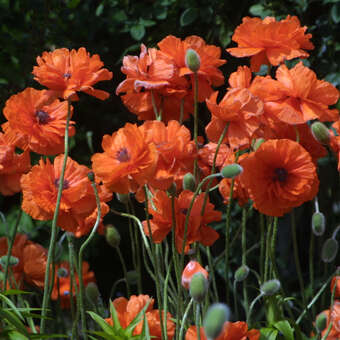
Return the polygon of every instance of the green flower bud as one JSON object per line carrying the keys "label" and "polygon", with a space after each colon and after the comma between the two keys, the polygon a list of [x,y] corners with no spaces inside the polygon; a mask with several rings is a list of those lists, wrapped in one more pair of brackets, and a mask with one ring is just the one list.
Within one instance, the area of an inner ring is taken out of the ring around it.
{"label": "green flower bud", "polygon": [[[15,266],[19,263],[19,259],[18,258],[14,256],[10,256],[8,264],[10,266]],[[5,255],[0,258],[0,262],[1,266],[5,267],[6,265],[7,259],[7,255]]]}
{"label": "green flower bud", "polygon": [[97,284],[93,282],[89,282],[86,287],[85,290],[85,294],[87,298],[92,304],[97,305],[98,300],[100,296],[99,290]]}
{"label": "green flower bud", "polygon": [[62,267],[58,268],[57,272],[57,276],[60,278],[65,278],[69,276],[69,272],[66,268]]}
{"label": "green flower bud", "polygon": [[200,66],[200,57],[196,51],[192,49],[188,49],[186,52],[185,61],[186,66],[193,72],[197,72],[199,70]]}
{"label": "green flower bud", "polygon": [[126,278],[129,284],[132,285],[137,285],[138,281],[138,275],[137,271],[133,270],[129,271],[127,271],[127,276]]}
{"label": "green flower bud", "polygon": [[311,131],[313,135],[313,136],[319,143],[327,145],[330,141],[330,133],[328,129],[323,123],[319,122],[314,122],[311,127]]}
{"label": "green flower bud", "polygon": [[196,182],[194,177],[193,174],[189,173],[187,173],[183,178],[183,186],[184,190],[189,190],[193,192],[195,191],[196,187]]}
{"label": "green flower bud", "polygon": [[320,236],[324,234],[325,228],[325,215],[320,212],[315,212],[312,216],[312,229],[313,233],[317,236]]}
{"label": "green flower bud", "polygon": [[220,334],[223,328],[224,323],[229,320],[230,316],[230,311],[227,305],[220,303],[216,303],[211,305],[208,310],[203,321],[203,325],[206,336],[209,340],[217,338]]}
{"label": "green flower bud", "polygon": [[90,171],[87,175],[90,181],[93,182],[95,181],[95,177],[94,172]]}
{"label": "green flower bud", "polygon": [[118,200],[119,201],[124,204],[127,204],[128,202],[128,194],[124,194],[116,193],[116,196]]}
{"label": "green flower bud", "polygon": [[265,139],[261,138],[258,139],[257,138],[253,146],[253,149],[256,151],[262,144],[263,143],[265,142]]}
{"label": "green flower bud", "polygon": [[120,235],[117,229],[112,225],[108,225],[106,228],[105,234],[105,238],[107,242],[111,247],[115,248],[119,247],[119,246],[121,239]]}
{"label": "green flower bud", "polygon": [[328,263],[332,262],[335,258],[337,254],[338,250],[338,241],[332,238],[328,238],[323,245],[321,255],[323,262]]}
{"label": "green flower bud", "polygon": [[327,324],[327,317],[325,313],[322,313],[317,316],[315,325],[317,330],[319,334],[320,333],[326,328]]}
{"label": "green flower bud", "polygon": [[264,282],[260,287],[260,290],[263,295],[267,296],[271,296],[276,294],[279,290],[281,286],[280,281],[276,279],[275,279]]}
{"label": "green flower bud", "polygon": [[204,275],[200,272],[197,272],[197,273],[193,275],[191,279],[189,288],[190,296],[197,302],[202,302],[205,296],[208,289],[208,281]]}
{"label": "green flower bud", "polygon": [[242,282],[243,281],[248,277],[249,271],[249,267],[246,265],[241,265],[236,271],[234,276],[236,281],[238,282]]}
{"label": "green flower bud", "polygon": [[224,167],[223,168],[221,172],[222,176],[225,178],[234,178],[241,174],[243,170],[243,169],[239,164],[235,163],[233,164],[231,164]]}
{"label": "green flower bud", "polygon": [[171,196],[175,196],[177,191],[176,183],[174,181],[167,190],[167,193]]}

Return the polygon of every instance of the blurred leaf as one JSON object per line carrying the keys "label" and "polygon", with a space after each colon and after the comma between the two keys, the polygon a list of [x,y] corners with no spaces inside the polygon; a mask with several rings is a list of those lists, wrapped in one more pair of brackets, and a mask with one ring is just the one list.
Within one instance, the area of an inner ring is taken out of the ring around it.
{"label": "blurred leaf", "polygon": [[8,84],[8,80],[3,78],[0,78],[0,85],[7,85]]}
{"label": "blurred leaf", "polygon": [[139,24],[132,26],[130,30],[130,33],[133,38],[138,41],[142,39],[144,37],[145,33],[145,27],[143,25]]}
{"label": "blurred leaf", "polygon": [[229,44],[231,41],[231,37],[233,33],[233,32],[226,27],[224,23],[223,22],[220,28],[219,36],[219,40],[223,48],[224,48],[229,45]]}
{"label": "blurred leaf", "polygon": [[332,20],[337,24],[340,22],[340,3],[336,3],[338,4],[333,5],[330,12]]}
{"label": "blurred leaf", "polygon": [[102,16],[101,15],[103,12],[104,7],[104,3],[103,2],[99,4],[97,8],[95,13],[97,17],[98,16]]}
{"label": "blurred leaf", "polygon": [[167,18],[167,12],[168,12],[166,7],[161,6],[154,8],[154,14],[156,19],[161,20],[163,20]]}
{"label": "blurred leaf", "polygon": [[252,6],[251,6],[249,10],[249,13],[255,16],[260,16],[262,19],[266,17],[267,16],[272,16],[274,15],[273,11],[270,10],[265,8],[262,4],[257,4]]}
{"label": "blurred leaf", "polygon": [[333,3],[337,3],[340,1],[338,0],[323,0],[323,4]]}
{"label": "blurred leaf", "polygon": [[283,321],[276,322],[274,325],[274,327],[278,329],[283,335],[286,340],[294,340],[294,329],[292,328],[287,320],[281,320]]}
{"label": "blurred leaf", "polygon": [[277,338],[278,332],[276,329],[270,328],[262,328],[261,330],[260,328],[261,335],[260,340],[275,340]]}
{"label": "blurred leaf", "polygon": [[183,27],[191,24],[197,19],[199,12],[197,8],[188,8],[181,14],[180,19],[180,25]]}
{"label": "blurred leaf", "polygon": [[125,10],[118,10],[117,12],[116,10],[112,16],[112,20],[115,21],[119,22],[123,22],[127,20],[127,16],[125,12],[123,11]]}
{"label": "blurred leaf", "polygon": [[155,21],[141,18],[140,19],[139,23],[145,27],[150,27],[155,25],[156,23]]}
{"label": "blurred leaf", "polygon": [[80,0],[70,0],[69,2],[68,0],[67,6],[72,9],[76,8],[79,4],[80,2]]}

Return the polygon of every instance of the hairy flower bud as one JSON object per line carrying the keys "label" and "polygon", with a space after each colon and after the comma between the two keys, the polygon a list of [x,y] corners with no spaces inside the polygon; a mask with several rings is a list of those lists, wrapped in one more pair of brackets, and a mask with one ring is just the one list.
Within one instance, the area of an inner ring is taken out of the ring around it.
{"label": "hairy flower bud", "polygon": [[317,236],[320,236],[324,234],[325,228],[325,215],[320,212],[315,212],[312,216],[312,229],[313,233]]}
{"label": "hairy flower bud", "polygon": [[196,182],[194,177],[193,174],[189,173],[188,173],[184,175],[183,180],[183,186],[184,190],[189,190],[193,192],[195,191],[196,187]]}
{"label": "hairy flower bud", "polygon": [[100,296],[99,290],[97,284],[93,282],[89,282],[86,287],[85,289],[85,293],[87,298],[92,304],[97,305],[98,300]]}
{"label": "hairy flower bud", "polygon": [[208,281],[206,277],[200,272],[196,272],[198,273],[194,274],[190,282],[189,288],[190,296],[197,302],[202,302],[205,296],[208,289]]}
{"label": "hairy flower bud", "polygon": [[242,282],[243,281],[248,277],[249,271],[249,267],[246,265],[241,265],[236,271],[234,276],[236,281],[238,282]]}
{"label": "hairy flower bud", "polygon": [[233,164],[231,164],[224,167],[223,168],[221,171],[222,176],[225,178],[234,178],[241,174],[243,170],[243,169],[239,164],[235,163]]}
{"label": "hairy flower bud", "polygon": [[281,286],[280,281],[276,279],[275,279],[264,282],[260,287],[260,290],[263,295],[267,296],[271,296],[276,294],[279,290]]}
{"label": "hairy flower bud", "polygon": [[323,262],[328,263],[332,262],[335,258],[337,254],[338,250],[338,244],[337,240],[333,238],[328,238],[323,245],[321,255]]}
{"label": "hairy flower bud", "polygon": [[115,248],[119,247],[120,242],[121,238],[119,233],[117,229],[112,225],[108,225],[106,228],[105,234],[105,238],[107,242],[111,247]]}
{"label": "hairy flower bud", "polygon": [[185,63],[188,68],[193,72],[197,72],[199,70],[200,66],[200,57],[196,51],[192,49],[187,49],[185,57]]}
{"label": "hairy flower bud", "polygon": [[311,126],[311,131],[314,138],[320,143],[325,145],[329,144],[330,140],[330,133],[328,129],[323,123],[319,122],[314,122]]}
{"label": "hairy flower bud", "polygon": [[205,316],[203,323],[205,333],[208,340],[217,338],[220,334],[223,328],[224,323],[229,320],[230,316],[230,311],[227,305],[220,303],[216,303],[211,305],[208,310]]}
{"label": "hairy flower bud", "polygon": [[320,333],[326,328],[327,324],[327,315],[324,313],[322,313],[317,316],[315,326],[318,333]]}

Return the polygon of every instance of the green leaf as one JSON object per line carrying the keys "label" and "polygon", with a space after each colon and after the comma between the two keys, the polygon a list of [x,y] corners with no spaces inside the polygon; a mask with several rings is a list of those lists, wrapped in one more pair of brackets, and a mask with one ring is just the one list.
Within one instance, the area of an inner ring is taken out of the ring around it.
{"label": "green leaf", "polygon": [[275,340],[277,338],[278,332],[276,329],[270,328],[264,328],[260,329],[260,331],[261,335],[260,340]]}
{"label": "green leaf", "polygon": [[97,16],[101,16],[101,15],[103,12],[104,7],[104,3],[103,2],[99,4],[96,10],[95,15]]}
{"label": "green leaf", "polygon": [[274,325],[274,327],[278,329],[283,335],[285,339],[290,340],[294,340],[294,329],[292,328],[287,320],[281,320],[283,321],[276,322]]}
{"label": "green leaf", "polygon": [[113,303],[110,302],[110,314],[113,322],[113,326],[115,330],[119,330],[121,327],[120,322],[118,316],[118,315],[114,306]]}
{"label": "green leaf", "polygon": [[22,334],[16,331],[10,331],[7,335],[9,340],[28,340],[28,338]]}
{"label": "green leaf", "polygon": [[3,78],[0,78],[0,85],[7,85],[8,84],[8,80]]}
{"label": "green leaf", "polygon": [[150,27],[155,25],[157,23],[153,20],[152,20],[140,18],[139,20],[139,24],[144,26],[145,27]]}
{"label": "green leaf", "polygon": [[197,18],[199,14],[199,12],[197,8],[188,8],[181,14],[180,19],[180,24],[182,27],[185,26],[189,25],[194,22]]}
{"label": "green leaf", "polygon": [[154,8],[154,14],[155,18],[159,20],[163,20],[167,18],[167,16],[168,12],[166,7],[161,6]]}
{"label": "green leaf", "polygon": [[[19,318],[23,321],[24,321],[24,318],[17,309],[17,308],[13,302],[8,298],[5,296],[1,294],[0,295],[0,299],[6,303],[10,308],[9,312],[13,311],[18,317]],[[5,309],[2,310],[5,311]]]}
{"label": "green leaf", "polygon": [[332,20],[337,24],[340,22],[340,4],[338,3],[333,5],[330,12]]}
{"label": "green leaf", "polygon": [[80,1],[81,0],[70,0],[69,2],[68,0],[67,7],[73,9],[77,7],[79,5]]}
{"label": "green leaf", "polygon": [[229,46],[230,40],[231,42],[231,37],[233,33],[231,30],[228,30],[224,23],[222,23],[219,34],[219,40],[223,48],[225,48],[228,44]]}
{"label": "green leaf", "polygon": [[130,33],[133,39],[137,40],[138,41],[140,40],[144,37],[145,33],[145,27],[143,25],[139,24],[135,25],[130,28]]}
{"label": "green leaf", "polygon": [[95,313],[90,311],[88,311],[88,313],[94,320],[102,329],[106,334],[114,336],[115,334],[114,328],[108,324],[105,320]]}
{"label": "green leaf", "polygon": [[25,327],[18,317],[13,313],[5,310],[1,310],[0,308],[0,320],[1,318],[4,322],[5,320],[15,328],[21,332],[21,333],[26,335],[27,337],[29,334]]}
{"label": "green leaf", "polygon": [[274,14],[272,11],[266,8],[261,4],[258,4],[251,6],[249,10],[249,13],[255,16],[260,16],[262,19],[266,17],[267,16],[273,16]]}

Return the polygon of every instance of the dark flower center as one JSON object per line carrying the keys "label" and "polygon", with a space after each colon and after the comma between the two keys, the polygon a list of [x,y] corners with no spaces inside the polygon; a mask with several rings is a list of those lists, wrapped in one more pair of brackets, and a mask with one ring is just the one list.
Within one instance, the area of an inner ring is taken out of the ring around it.
{"label": "dark flower center", "polygon": [[180,211],[182,214],[187,215],[188,209],[186,208],[182,208]]}
{"label": "dark flower center", "polygon": [[130,156],[127,149],[125,148],[123,148],[116,152],[116,158],[121,162],[126,162],[130,160]]}
{"label": "dark flower center", "polygon": [[274,171],[273,181],[278,180],[280,182],[285,182],[287,180],[288,174],[287,170],[283,168],[276,168]]}
{"label": "dark flower center", "polygon": [[39,111],[35,111],[37,112],[35,113],[38,124],[43,125],[48,123],[50,117],[48,113],[42,110],[37,110]]}
{"label": "dark flower center", "polygon": [[72,76],[71,73],[68,72],[64,74],[63,77],[67,79],[68,79]]}
{"label": "dark flower center", "polygon": [[[68,189],[69,187],[69,182],[65,179],[64,178],[63,185],[63,190]],[[58,178],[59,179],[55,179],[54,184],[57,188],[59,187],[60,179]]]}

